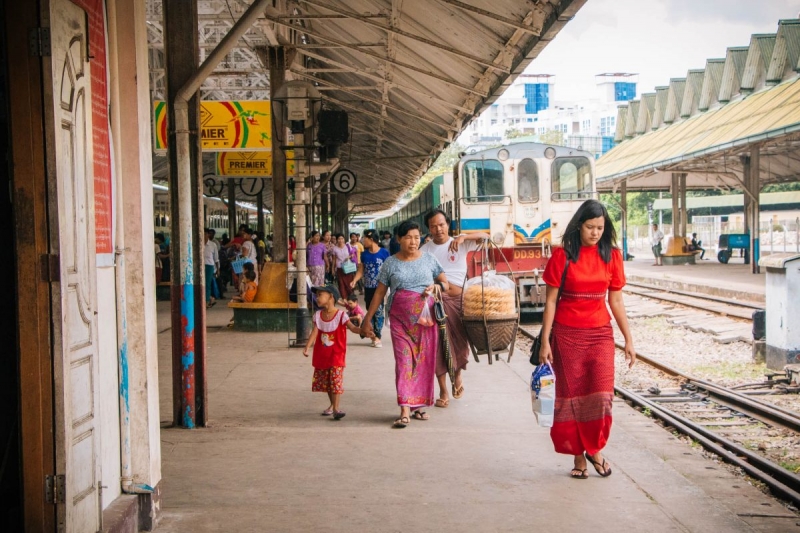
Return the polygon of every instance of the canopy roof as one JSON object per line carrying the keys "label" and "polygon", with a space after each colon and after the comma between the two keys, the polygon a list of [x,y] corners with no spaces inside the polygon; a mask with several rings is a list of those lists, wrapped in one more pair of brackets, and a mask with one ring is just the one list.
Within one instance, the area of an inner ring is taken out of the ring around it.
{"label": "canopy roof", "polygon": [[[268,72],[260,61],[260,48],[283,44],[297,49],[287,79],[307,80],[318,88],[327,107],[347,111],[352,132],[350,143],[342,148],[341,164],[358,174],[358,187],[351,195],[351,210],[370,213],[391,207],[422,175],[437,157],[479,113],[492,104],[576,13],[586,0],[472,0],[468,3],[454,0],[407,1],[397,0],[286,0],[276,2],[229,56],[229,60],[204,83],[201,92],[204,99],[268,99]],[[201,62],[251,2],[239,0],[199,0]],[[151,85],[156,98],[164,95],[163,44],[160,0],[147,0],[151,49]],[[165,175],[165,162],[156,162],[156,176]]]}
{"label": "canopy roof", "polygon": [[670,188],[672,172],[687,173],[687,188],[703,189],[718,188],[741,188],[743,164],[739,156],[748,154],[755,146],[760,149],[761,184],[800,180],[800,76],[800,20],[780,20],[777,34],[757,34],[752,36],[750,47],[729,47],[725,59],[709,59],[704,70],[689,70],[686,78],[672,79],[669,85],[657,88],[655,93],[643,94],[641,99],[619,107],[616,139],[620,144],[602,156],[596,164],[598,190],[611,191],[623,180],[627,180],[629,190],[662,190]]}

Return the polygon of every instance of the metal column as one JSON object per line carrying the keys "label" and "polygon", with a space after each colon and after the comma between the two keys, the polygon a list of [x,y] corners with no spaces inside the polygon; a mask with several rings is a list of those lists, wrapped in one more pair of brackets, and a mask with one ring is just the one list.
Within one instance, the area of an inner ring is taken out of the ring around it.
{"label": "metal column", "polygon": [[760,273],[760,268],[758,264],[760,256],[760,148],[757,146],[751,150],[750,157],[750,170],[749,174],[746,178],[746,183],[752,196],[751,200],[749,214],[750,230],[750,244],[751,272],[755,274]]}
{"label": "metal column", "polygon": [[228,178],[227,183],[228,201],[227,205],[228,211],[228,224],[229,238],[233,239],[238,232],[238,224],[236,218],[237,211],[236,208],[236,193],[235,180],[232,178]]}
{"label": "metal column", "polygon": [[263,195],[263,190],[258,192],[256,197],[257,209],[257,230],[261,238],[266,241],[265,227],[264,218]]}
{"label": "metal column", "polygon": [[[204,344],[197,339],[197,321],[204,325],[205,305],[195,306],[196,295],[204,292],[203,276],[198,267],[202,267],[199,214],[197,196],[201,164],[199,110],[199,96],[195,95],[184,104],[183,118],[188,130],[179,132],[188,136],[188,143],[182,145],[177,142],[178,130],[175,104],[179,97],[179,89],[198,71],[198,19],[196,3],[179,0],[167,0],[163,3],[168,113],[168,143],[171,220],[170,236],[171,270],[173,393],[173,423],[189,429],[204,424],[205,420],[198,417],[198,403],[202,408],[205,382],[203,370],[196,364],[204,359]],[[180,166],[188,167],[189,177],[182,180]],[[199,306],[201,317],[196,315]]]}
{"label": "metal column", "polygon": [[270,86],[270,97],[273,103],[272,116],[272,141],[273,145],[272,154],[272,177],[273,199],[272,211],[273,215],[273,261],[277,263],[288,263],[288,233],[287,229],[288,215],[287,211],[286,160],[284,152],[279,146],[288,144],[283,110],[279,105],[276,109],[274,104],[278,90],[285,84],[285,72],[289,63],[286,57],[287,52],[286,47],[267,47],[267,58],[269,70]]}
{"label": "metal column", "polygon": [[620,196],[621,218],[621,230],[622,236],[621,236],[623,259],[625,262],[628,257],[627,225],[627,180],[623,180],[620,185]]}
{"label": "metal column", "polygon": [[672,213],[673,239],[678,237],[680,233],[680,210],[679,206],[680,192],[680,180],[679,178],[680,174],[676,173],[671,173],[671,189]]}
{"label": "metal column", "polygon": [[681,235],[683,237],[687,237],[687,224],[688,220],[687,197],[686,181],[687,177],[686,173],[681,173],[679,178],[680,200],[680,213]]}
{"label": "metal column", "polygon": [[320,201],[320,223],[321,233],[330,229],[329,220],[329,197],[328,190],[329,192],[330,183],[328,183],[323,186],[322,191],[319,195]]}

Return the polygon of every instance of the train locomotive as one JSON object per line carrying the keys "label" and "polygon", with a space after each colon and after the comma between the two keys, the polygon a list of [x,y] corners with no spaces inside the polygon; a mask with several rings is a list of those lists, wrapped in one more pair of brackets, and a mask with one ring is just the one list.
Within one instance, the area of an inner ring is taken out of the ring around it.
{"label": "train locomotive", "polygon": [[[517,285],[522,312],[542,312],[545,293],[541,276],[553,245],[559,245],[561,234],[581,202],[597,196],[594,179],[594,157],[588,152],[571,148],[528,142],[524,142],[463,154],[452,171],[437,177],[416,197],[394,215],[373,222],[377,230],[390,231],[404,220],[416,220],[423,229],[425,213],[437,207],[450,216],[452,234],[486,232],[496,246],[493,259],[498,272],[512,272]],[[471,275],[479,271],[480,257],[473,257],[470,263]]]}

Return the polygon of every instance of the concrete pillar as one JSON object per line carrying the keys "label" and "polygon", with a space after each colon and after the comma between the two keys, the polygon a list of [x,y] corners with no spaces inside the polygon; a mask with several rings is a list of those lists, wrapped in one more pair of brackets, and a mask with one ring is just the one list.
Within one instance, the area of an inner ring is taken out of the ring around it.
{"label": "concrete pillar", "polygon": [[627,180],[622,180],[620,187],[620,204],[622,213],[621,214],[621,227],[622,239],[621,237],[622,244],[623,260],[627,260],[628,256],[627,227]]}
{"label": "concrete pillar", "polygon": [[120,382],[120,423],[123,434],[128,424],[128,443],[121,439],[121,482],[124,492],[139,493],[140,526],[149,529],[156,526],[161,468],[158,356],[153,239],[152,162],[150,151],[151,141],[147,33],[144,3],[137,0],[109,0],[107,4],[109,36],[110,121],[113,139],[115,186],[119,200],[116,211],[117,251],[117,313],[124,317],[119,326],[119,357],[123,378]]}
{"label": "concrete pillar", "polygon": [[285,72],[288,66],[287,55],[287,48],[280,46],[267,48],[267,60],[269,69],[270,85],[270,97],[273,103],[272,108],[272,154],[273,160],[272,169],[273,205],[273,261],[277,263],[286,263],[288,259],[288,233],[287,229],[288,215],[287,209],[286,162],[285,153],[280,148],[281,144],[287,144],[287,135],[283,113],[285,105],[275,104],[277,92],[283,85],[285,81]]}
{"label": "concrete pillar", "polygon": [[680,195],[680,174],[676,173],[671,173],[671,189],[672,211],[673,238],[680,236],[680,209],[679,205]]}
{"label": "concrete pillar", "polygon": [[748,156],[741,156],[740,159],[742,163],[743,171],[742,170],[743,194],[744,199],[743,208],[744,217],[743,232],[749,234],[750,234],[750,222],[748,214],[750,210],[751,199],[748,193],[750,191],[749,182],[751,173],[750,157]]}
{"label": "concrete pillar", "polygon": [[[172,341],[173,385],[173,422],[184,427],[204,426],[206,421],[205,364],[205,296],[203,276],[201,211],[202,207],[200,127],[199,114],[199,94],[195,94],[189,101],[190,171],[190,182],[186,188],[178,180],[178,155],[176,149],[175,113],[174,104],[178,92],[197,70],[199,57],[197,3],[180,0],[163,0],[163,18],[165,42],[165,61],[167,81],[168,126],[168,146],[171,217]],[[188,217],[190,227],[182,227],[178,208],[186,199],[181,196],[181,188],[190,195],[191,211]],[[191,261],[191,272],[182,272],[182,263]],[[190,235],[191,243],[182,242],[186,235]],[[189,257],[178,257],[186,250]]]}

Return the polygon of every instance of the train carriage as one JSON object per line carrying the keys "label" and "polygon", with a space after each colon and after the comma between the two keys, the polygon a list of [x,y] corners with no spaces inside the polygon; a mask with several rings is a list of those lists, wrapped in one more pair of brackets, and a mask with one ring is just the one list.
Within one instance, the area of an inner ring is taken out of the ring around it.
{"label": "train carriage", "polygon": [[594,177],[594,157],[587,151],[536,143],[517,143],[462,155],[452,172],[438,177],[401,210],[390,217],[376,221],[375,228],[389,231],[403,220],[414,219],[424,227],[424,213],[433,208],[442,209],[452,218],[452,233],[486,232],[500,249],[506,261],[498,257],[497,266],[499,271],[512,270],[519,290],[523,310],[537,312],[543,310],[544,298],[541,276],[552,246],[560,244],[561,233],[580,204],[587,199],[596,197]]}

